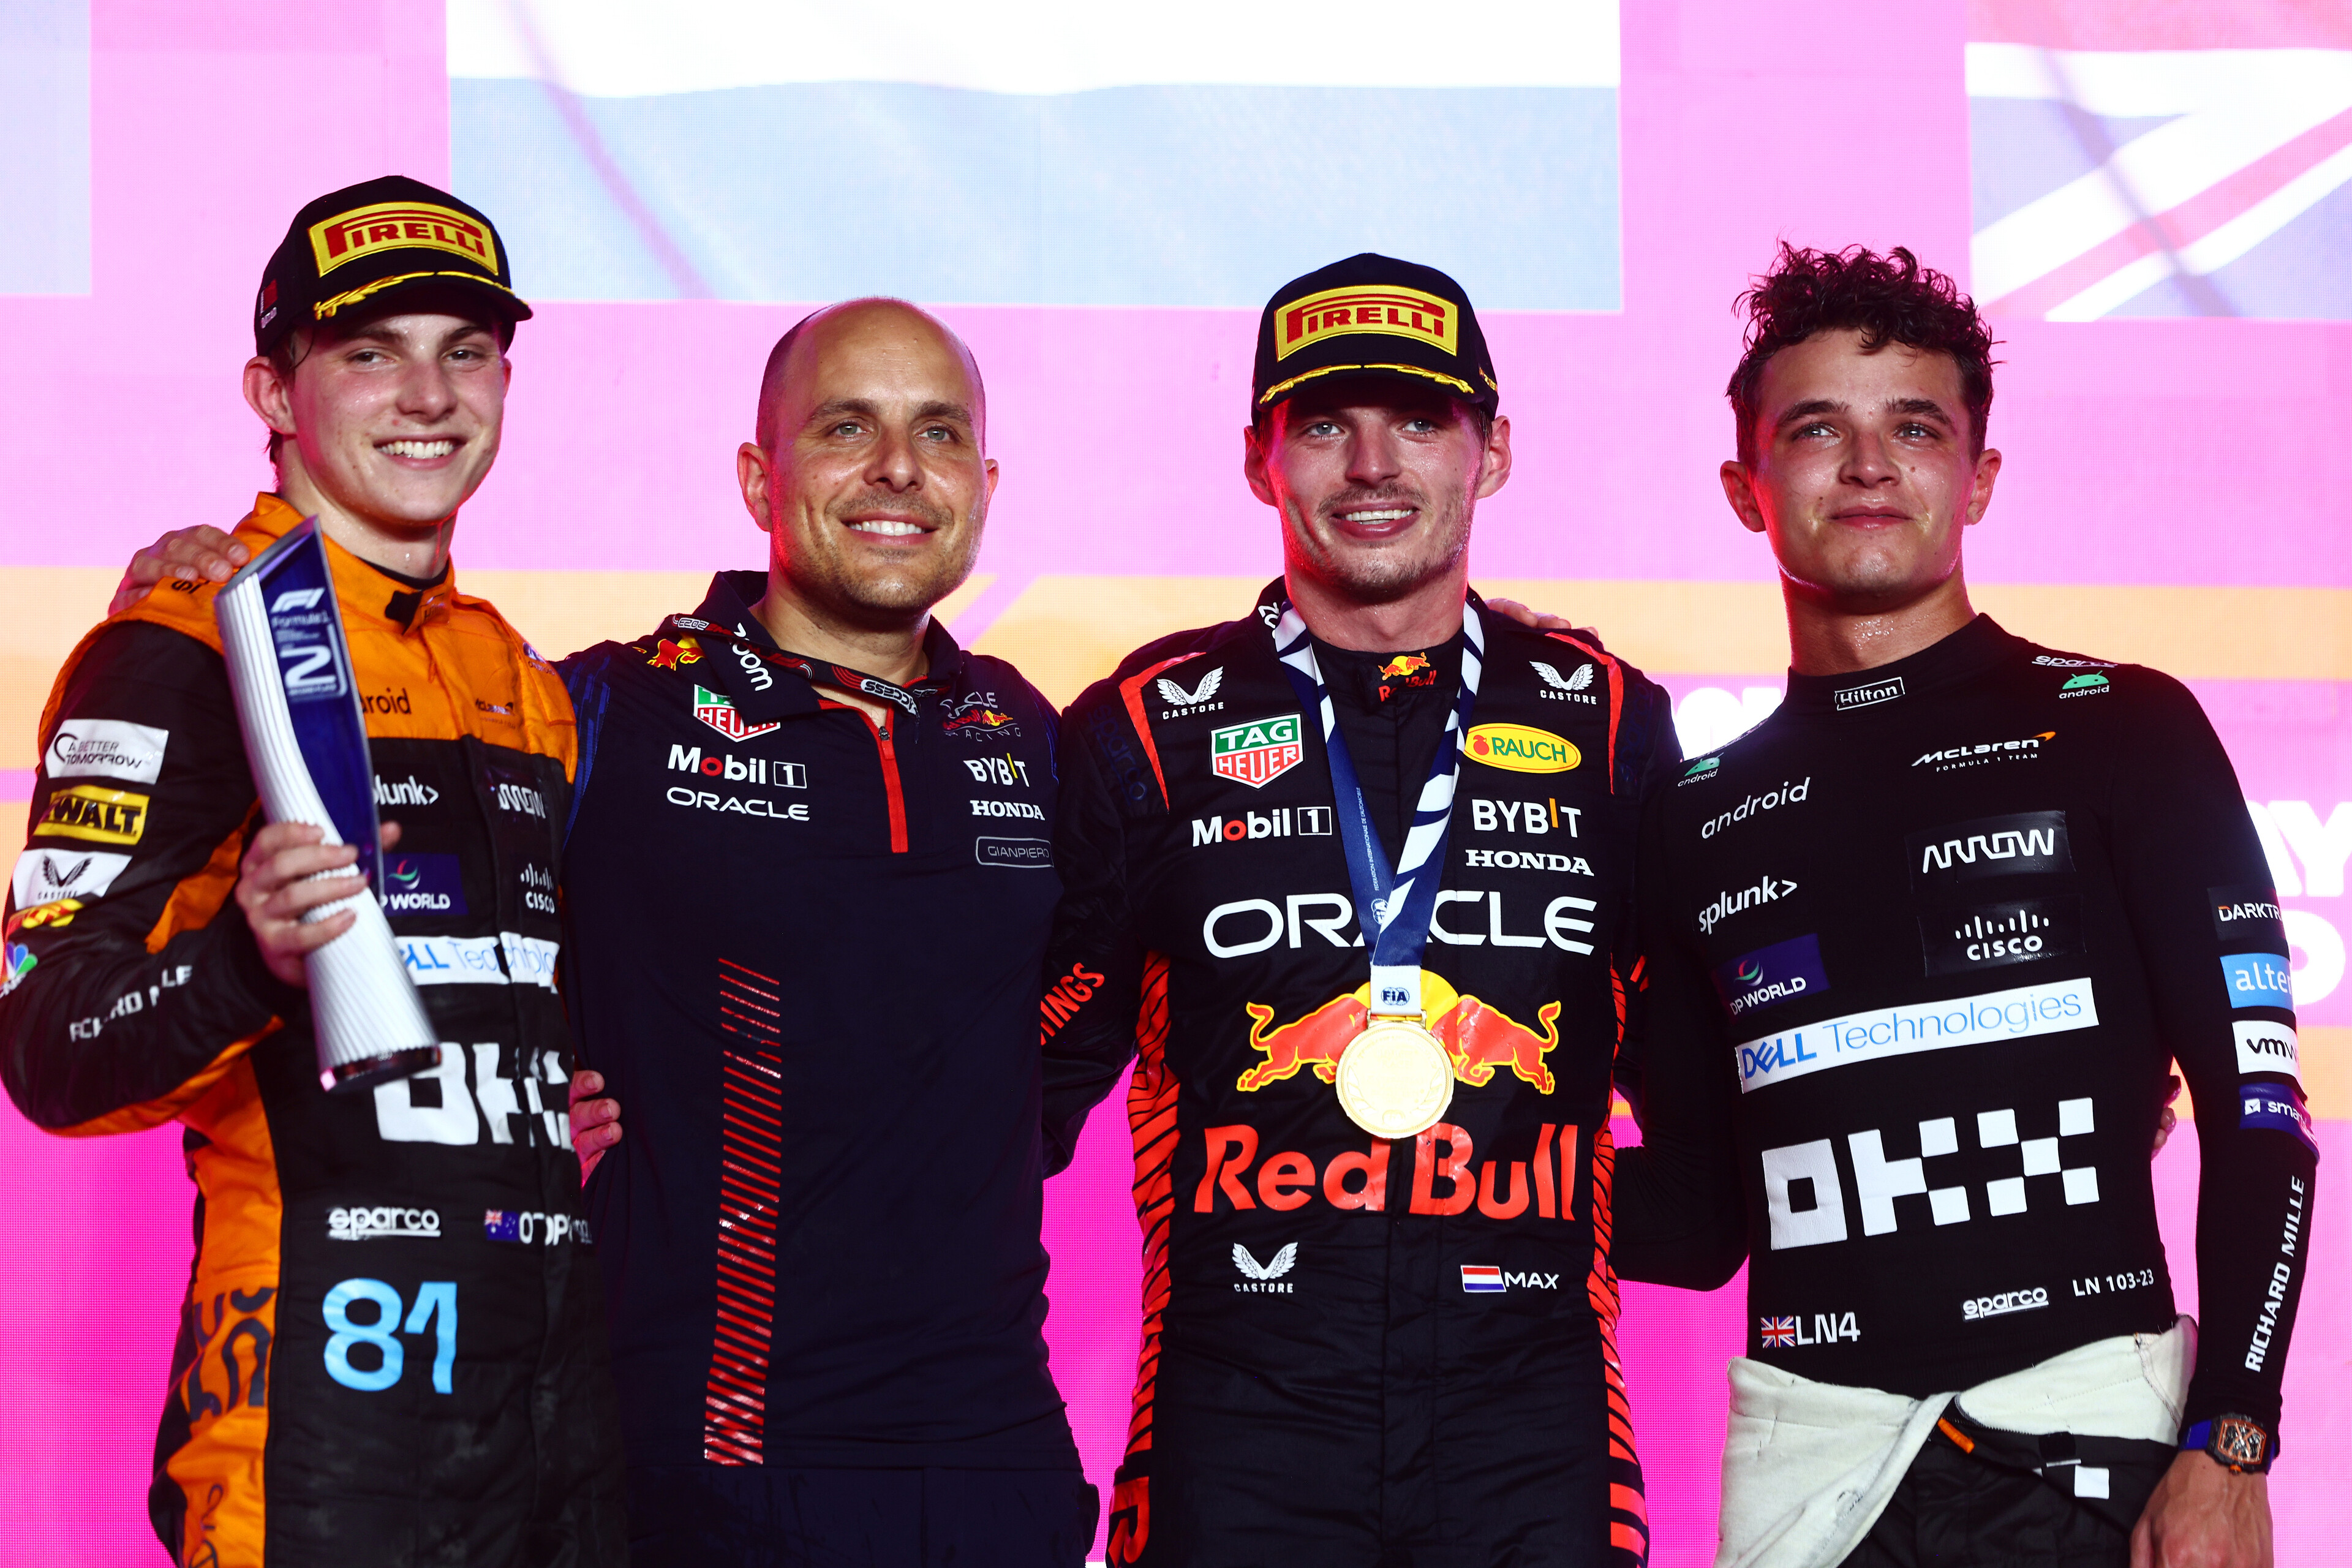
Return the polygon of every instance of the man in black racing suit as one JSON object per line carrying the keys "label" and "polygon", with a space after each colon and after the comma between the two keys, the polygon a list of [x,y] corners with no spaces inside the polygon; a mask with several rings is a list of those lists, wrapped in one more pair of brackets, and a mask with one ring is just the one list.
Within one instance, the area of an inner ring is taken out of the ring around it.
{"label": "man in black racing suit", "polygon": [[[1624,1156],[1626,1273],[1707,1285],[1749,1257],[1750,1359],[1734,1363],[1723,1563],[2268,1563],[2265,1470],[2277,1449],[2283,1366],[2308,1254],[2315,1157],[2300,1087],[2287,948],[2266,868],[2230,763],[2193,697],[2158,671],[2041,647],[1969,611],[1959,535],[1989,502],[2000,454],[1982,448],[1990,384],[1984,328],[1949,283],[1900,252],[1788,252],[1751,296],[1750,352],[1733,384],[1741,449],[1724,483],[1746,525],[1769,534],[1786,582],[1794,661],[1783,706],[1662,795],[1644,843],[1643,902],[1652,983],[1634,1070],[1666,1100],[1643,1106],[1646,1146]],[[2201,1167],[2197,1247],[2201,1326],[2176,1321],[2147,1160],[2175,1061],[2193,1092]]]}
{"label": "man in black racing suit", "polygon": [[[1264,314],[1247,475],[1285,520],[1287,571],[1246,617],[1152,643],[1082,696],[1066,717],[1058,860],[1066,885],[1044,1001],[1048,1134],[1066,1162],[1086,1110],[1140,1052],[1128,1101],[1146,1266],[1142,1354],[1108,1550],[1113,1563],[1496,1564],[1637,1563],[1647,1552],[1646,1510],[1613,1340],[1618,1292],[1611,1268],[1611,1069],[1632,974],[1632,854],[1642,799],[1669,780],[1678,757],[1663,692],[1584,633],[1534,631],[1465,598],[1470,510],[1509,469],[1483,340],[1458,285],[1435,270],[1366,254],[1286,285]],[[1370,1013],[1361,891],[1354,894],[1326,722],[1335,721],[1387,862],[1438,851],[1419,1007],[1450,1068],[1451,1105],[1418,1136],[1375,1137],[1342,1110],[1334,1075]],[[1293,676],[1310,655],[1328,703],[1303,700]],[[1465,726],[1456,693],[1476,679]]]}

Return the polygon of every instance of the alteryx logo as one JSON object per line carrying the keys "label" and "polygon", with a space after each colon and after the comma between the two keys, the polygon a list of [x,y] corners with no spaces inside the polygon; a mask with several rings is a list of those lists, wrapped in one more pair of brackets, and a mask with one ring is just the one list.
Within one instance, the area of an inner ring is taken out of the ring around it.
{"label": "alteryx logo", "polygon": [[2293,1008],[2294,1001],[2291,973],[2287,960],[2269,953],[2223,954],[2220,960],[2230,1007],[2235,1009],[2253,1007]]}
{"label": "alteryx logo", "polygon": [[1829,985],[1820,955],[1817,934],[1810,933],[1748,952],[1715,968],[1715,982],[1729,1012],[1736,1017],[1757,1008],[1827,992]]}
{"label": "alteryx logo", "polygon": [[387,916],[461,916],[467,913],[460,859],[453,854],[414,854],[387,857],[380,900]]}

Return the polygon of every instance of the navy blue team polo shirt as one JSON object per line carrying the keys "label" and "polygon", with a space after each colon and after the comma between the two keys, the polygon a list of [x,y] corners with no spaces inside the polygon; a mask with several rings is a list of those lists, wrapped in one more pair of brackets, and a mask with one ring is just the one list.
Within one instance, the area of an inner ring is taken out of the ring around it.
{"label": "navy blue team polo shirt", "polygon": [[[765,574],[720,573],[701,607],[635,642],[601,644],[561,666],[579,714],[582,755],[566,854],[567,988],[582,1057],[622,1103],[626,1137],[598,1165],[585,1194],[608,1289],[614,1365],[631,1468],[748,1464],[835,1468],[1076,1468],[1075,1447],[1046,1363],[1037,1016],[1043,954],[1061,884],[1051,857],[1055,714],[1009,664],[963,651],[935,620],[927,636],[928,673],[907,689],[778,649],[752,614]],[[887,724],[837,700],[845,689],[881,700]]]}

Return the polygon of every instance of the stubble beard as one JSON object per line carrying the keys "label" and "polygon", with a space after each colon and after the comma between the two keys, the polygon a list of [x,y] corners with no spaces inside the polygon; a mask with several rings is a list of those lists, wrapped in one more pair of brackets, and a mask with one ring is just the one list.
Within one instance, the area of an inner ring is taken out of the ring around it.
{"label": "stubble beard", "polygon": [[[841,552],[821,550],[791,552],[776,565],[804,602],[822,608],[845,623],[882,630],[925,614],[967,581],[975,563],[985,514],[978,506],[961,530],[962,549],[925,562],[862,574],[851,568]],[[956,527],[956,521],[947,510],[898,498],[881,498],[897,510],[912,510],[944,532]],[[828,530],[846,527],[828,507],[823,526]],[[840,510],[854,510],[855,501]]]}
{"label": "stubble beard", "polygon": [[[1474,504],[1467,497],[1437,510],[1419,497],[1403,498],[1423,507],[1424,523],[1404,538],[1370,547],[1341,542],[1303,521],[1295,499],[1285,508],[1290,514],[1289,536],[1294,562],[1314,578],[1346,598],[1367,605],[1397,602],[1454,571],[1467,552]],[[1329,507],[1376,505],[1400,497],[1350,497]]]}

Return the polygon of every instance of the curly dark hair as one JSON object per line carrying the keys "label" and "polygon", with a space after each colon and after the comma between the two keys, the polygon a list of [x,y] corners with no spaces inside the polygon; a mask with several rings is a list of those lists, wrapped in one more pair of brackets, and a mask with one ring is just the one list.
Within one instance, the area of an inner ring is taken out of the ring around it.
{"label": "curly dark hair", "polygon": [[1992,339],[1970,299],[1943,272],[1922,267],[1911,250],[1897,246],[1883,256],[1859,245],[1836,253],[1793,247],[1783,240],[1773,267],[1734,303],[1748,316],[1745,352],[1726,389],[1737,419],[1738,453],[1742,463],[1755,461],[1757,402],[1765,366],[1773,354],[1824,331],[1854,330],[1864,333],[1863,352],[1875,353],[1890,342],[1953,358],[1959,372],[1963,401],[1971,417],[1971,454],[1982,453],[1992,395]]}

